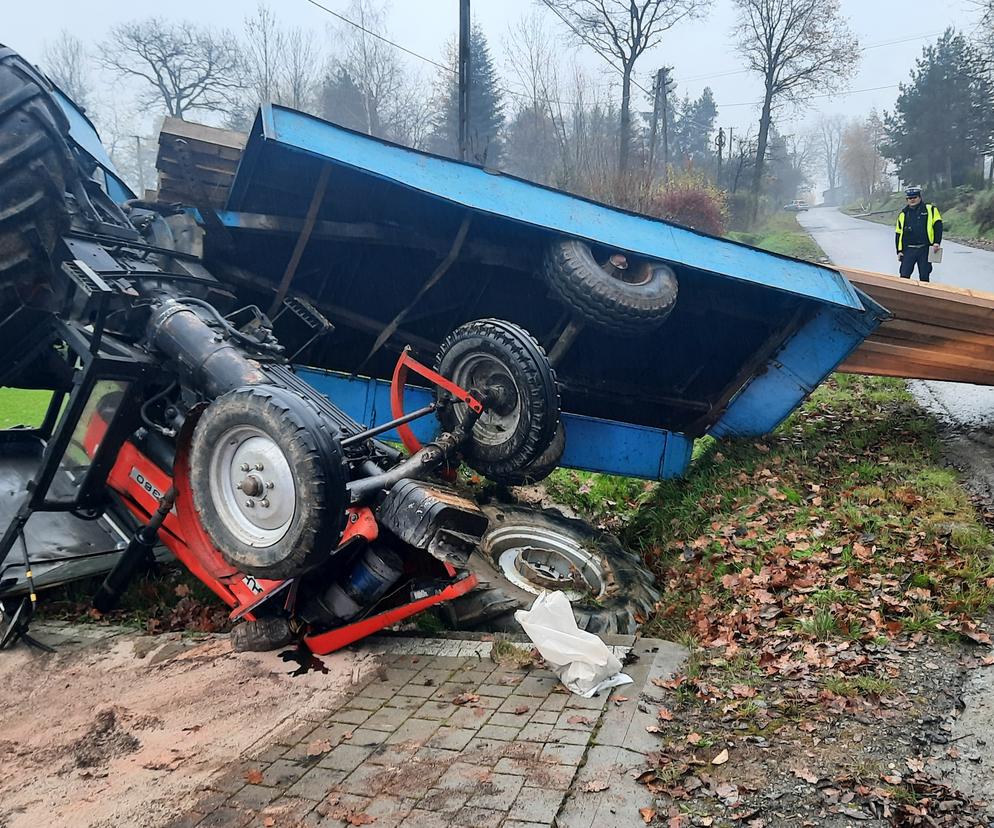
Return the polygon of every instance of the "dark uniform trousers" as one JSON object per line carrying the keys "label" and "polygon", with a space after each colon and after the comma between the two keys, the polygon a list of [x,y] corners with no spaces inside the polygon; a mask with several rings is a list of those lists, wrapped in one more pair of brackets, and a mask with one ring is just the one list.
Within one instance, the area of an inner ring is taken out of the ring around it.
{"label": "dark uniform trousers", "polygon": [[903,257],[900,263],[900,277],[910,279],[917,263],[920,281],[929,283],[933,265],[928,261],[929,245],[915,245],[906,247],[903,251]]}

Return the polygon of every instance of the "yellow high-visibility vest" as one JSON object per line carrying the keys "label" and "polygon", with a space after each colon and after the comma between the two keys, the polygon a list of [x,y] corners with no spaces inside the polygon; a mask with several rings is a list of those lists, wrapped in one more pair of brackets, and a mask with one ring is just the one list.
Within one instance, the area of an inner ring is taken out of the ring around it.
{"label": "yellow high-visibility vest", "polygon": [[[935,235],[934,232],[934,223],[941,220],[941,215],[936,207],[932,204],[926,204],[927,220],[927,233],[929,244],[934,244]],[[897,241],[897,247],[898,251],[903,251],[903,239],[905,220],[905,213],[903,209],[898,216],[896,225]]]}

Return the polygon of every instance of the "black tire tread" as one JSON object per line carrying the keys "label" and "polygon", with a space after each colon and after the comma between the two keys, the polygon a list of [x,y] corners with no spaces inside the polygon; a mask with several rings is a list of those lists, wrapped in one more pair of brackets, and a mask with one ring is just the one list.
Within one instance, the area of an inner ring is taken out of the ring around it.
{"label": "black tire tread", "polygon": [[[556,509],[510,507],[487,507],[488,513],[503,514],[506,519],[526,519],[553,522],[558,528],[579,534],[600,550],[609,561],[615,580],[611,594],[597,602],[573,604],[574,615],[580,628],[598,634],[633,634],[637,629],[636,613],[649,618],[660,597],[654,576],[636,553],[624,547],[614,536],[593,527],[584,521],[565,517]],[[480,581],[479,587],[450,603],[446,610],[450,621],[465,629],[484,629],[492,631],[521,631],[514,617],[514,610],[530,608],[536,596],[506,580],[485,552],[486,539],[470,559],[468,567]]]}
{"label": "black tire tread", "polygon": [[628,297],[624,299],[605,289],[606,282],[610,277],[603,273],[593,273],[587,259],[589,248],[584,241],[568,239],[551,244],[543,261],[543,276],[560,302],[576,313],[585,321],[595,325],[606,331],[621,335],[636,335],[657,328],[665,321],[676,301],[676,292],[667,302],[641,301]]}
{"label": "black tire tread", "polygon": [[26,275],[36,280],[44,279],[51,267],[50,256],[63,233],[68,230],[70,221],[65,191],[79,174],[67,140],[69,123],[54,97],[49,82],[17,53],[0,45],[0,289]]}
{"label": "black tire tread", "polygon": [[[526,378],[525,392],[529,398],[527,406],[528,412],[539,416],[529,417],[529,427],[520,447],[513,456],[503,460],[487,460],[474,453],[472,440],[466,452],[467,463],[479,473],[497,480],[519,472],[542,455],[555,437],[559,424],[560,396],[555,372],[538,340],[521,327],[500,319],[483,319],[467,323],[451,333],[440,346],[435,362],[435,369],[444,374],[443,360],[452,347],[466,338],[477,336],[497,343],[510,354]],[[440,414],[443,427],[448,430],[457,426],[452,407],[445,407]]]}
{"label": "black tire tread", "polygon": [[[205,529],[226,561],[246,574],[269,578],[284,578],[298,575],[321,563],[338,544],[345,525],[347,498],[345,487],[347,478],[344,455],[337,439],[323,439],[313,426],[313,419],[300,416],[308,401],[293,392],[265,386],[236,389],[217,399],[230,402],[209,406],[196,426],[191,447],[191,485],[194,505]],[[207,456],[212,447],[212,428],[215,420],[229,416],[239,409],[285,425],[289,433],[284,434],[283,451],[296,460],[291,464],[298,490],[298,503],[307,506],[306,518],[291,526],[292,538],[280,540],[279,545],[290,548],[278,561],[251,562],[253,550],[228,535],[216,513],[210,499]]]}

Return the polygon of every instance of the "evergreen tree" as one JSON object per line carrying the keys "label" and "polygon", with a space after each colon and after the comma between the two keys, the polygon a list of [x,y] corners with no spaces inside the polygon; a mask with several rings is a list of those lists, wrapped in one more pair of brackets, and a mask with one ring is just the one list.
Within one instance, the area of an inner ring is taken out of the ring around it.
{"label": "evergreen tree", "polygon": [[345,127],[359,131],[365,131],[367,123],[362,92],[344,67],[339,64],[333,67],[321,87],[319,94],[319,109],[322,117]]}
{"label": "evergreen tree", "polygon": [[926,47],[912,72],[910,85],[902,83],[894,112],[885,114],[886,139],[882,148],[884,156],[894,161],[899,177],[907,183],[953,186],[967,182],[976,177],[982,154],[989,149],[994,128],[991,109],[992,85],[983,71],[979,56],[962,35],[949,28],[934,46]]}
{"label": "evergreen tree", "polygon": [[681,156],[686,164],[709,170],[713,163],[714,155],[713,135],[718,113],[712,90],[706,86],[699,98],[693,101],[686,97],[680,107],[676,122],[676,129]]}
{"label": "evergreen tree", "polygon": [[[471,29],[470,44],[470,63],[468,160],[493,167],[499,166],[502,150],[500,133],[504,122],[502,93],[497,72],[484,34],[475,24]],[[459,114],[458,91],[458,71],[448,72],[441,76],[438,108],[434,119],[432,139],[428,145],[433,152],[458,158]],[[454,48],[449,64],[454,70],[458,67]]]}

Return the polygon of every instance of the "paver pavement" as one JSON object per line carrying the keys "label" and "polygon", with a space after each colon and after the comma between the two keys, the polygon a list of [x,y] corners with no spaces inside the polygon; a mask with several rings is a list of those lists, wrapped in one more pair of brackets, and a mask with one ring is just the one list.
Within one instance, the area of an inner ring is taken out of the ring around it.
{"label": "paver pavement", "polygon": [[513,669],[493,664],[490,641],[469,639],[378,638],[358,645],[378,654],[379,668],[326,709],[310,714],[273,743],[237,760],[171,828],[242,828],[246,826],[341,826],[369,824],[378,828],[456,826],[519,828],[554,825],[582,828],[642,825],[638,809],[652,804],[649,792],[633,780],[654,743],[644,727],[654,721],[659,692],[651,680],[669,678],[686,656],[681,647],[658,640],[616,636],[605,639],[629,661],[625,669],[635,682],[589,700],[568,693],[551,672],[542,668]]}

